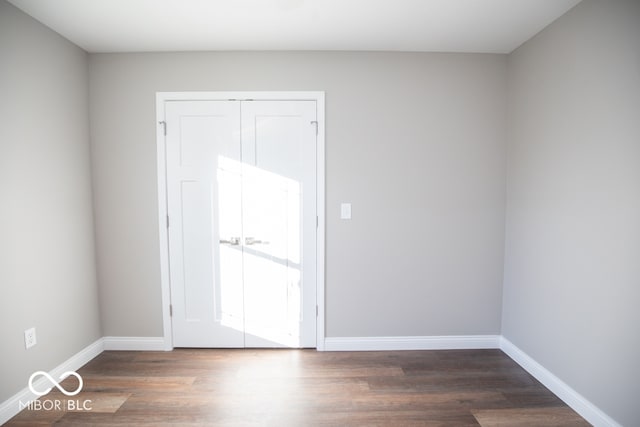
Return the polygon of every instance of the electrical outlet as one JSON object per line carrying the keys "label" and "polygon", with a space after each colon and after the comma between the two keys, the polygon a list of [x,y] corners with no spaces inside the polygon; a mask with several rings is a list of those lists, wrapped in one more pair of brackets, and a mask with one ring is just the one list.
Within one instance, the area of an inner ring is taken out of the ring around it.
{"label": "electrical outlet", "polygon": [[24,331],[25,346],[26,350],[32,347],[37,344],[36,337],[36,332],[35,328],[31,328]]}

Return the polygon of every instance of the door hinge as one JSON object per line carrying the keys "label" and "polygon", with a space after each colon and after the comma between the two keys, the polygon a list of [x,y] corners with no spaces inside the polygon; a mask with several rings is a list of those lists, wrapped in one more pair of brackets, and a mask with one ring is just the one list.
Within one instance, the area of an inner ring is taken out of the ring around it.
{"label": "door hinge", "polygon": [[169,308],[169,312],[171,318],[173,315],[172,303],[171,305],[170,303]]}
{"label": "door hinge", "polygon": [[318,134],[318,121],[312,121],[309,123],[314,124],[315,124],[315,130],[317,136]]}
{"label": "door hinge", "polygon": [[316,306],[316,317],[318,317],[319,313],[319,309],[317,304]]}
{"label": "door hinge", "polygon": [[166,217],[166,227],[169,228],[170,222],[168,214]]}
{"label": "door hinge", "polygon": [[320,217],[316,216],[316,228],[319,228],[319,218]]}
{"label": "door hinge", "polygon": [[166,137],[167,133],[167,126],[166,121],[161,121],[158,123],[163,125],[163,133]]}

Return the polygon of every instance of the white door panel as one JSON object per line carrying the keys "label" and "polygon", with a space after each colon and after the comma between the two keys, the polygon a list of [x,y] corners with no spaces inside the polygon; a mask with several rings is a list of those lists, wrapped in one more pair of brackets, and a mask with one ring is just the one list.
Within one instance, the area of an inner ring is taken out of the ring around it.
{"label": "white door panel", "polygon": [[[233,187],[240,188],[240,167],[239,102],[195,102],[170,102],[166,104],[167,134],[167,184],[169,217],[172,223],[169,230],[173,340],[175,346],[204,347],[243,347],[244,343],[241,285],[242,268],[241,253],[233,253],[229,246],[218,242],[241,234],[241,197],[231,195]],[[224,204],[219,203],[218,193],[227,197]],[[236,164],[235,168],[228,163],[233,160]]]}
{"label": "white door panel", "polygon": [[315,132],[316,104],[312,101],[252,101],[242,103],[243,203],[243,224],[245,236],[262,242],[251,246],[251,251],[245,251],[245,346],[250,347],[279,346],[302,347],[315,347],[315,270],[314,266],[315,252],[316,201],[315,164],[316,137]]}
{"label": "white door panel", "polygon": [[167,186],[168,210],[171,221],[169,233],[171,296],[173,311],[172,321],[174,346],[182,347],[316,347],[315,320],[316,175],[315,164],[316,140],[316,106],[314,101],[181,101],[166,103],[167,141]]}

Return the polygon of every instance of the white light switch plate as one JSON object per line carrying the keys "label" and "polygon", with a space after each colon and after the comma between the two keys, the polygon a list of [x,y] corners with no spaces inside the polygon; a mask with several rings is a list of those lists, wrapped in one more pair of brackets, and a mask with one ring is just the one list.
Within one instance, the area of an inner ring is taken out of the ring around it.
{"label": "white light switch plate", "polygon": [[342,203],[341,206],[341,211],[340,215],[341,219],[351,219],[351,203]]}

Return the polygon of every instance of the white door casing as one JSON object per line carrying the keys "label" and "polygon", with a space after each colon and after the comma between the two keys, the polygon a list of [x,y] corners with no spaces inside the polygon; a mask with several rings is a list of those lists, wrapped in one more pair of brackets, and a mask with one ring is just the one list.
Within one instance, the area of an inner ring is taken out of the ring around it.
{"label": "white door casing", "polygon": [[[323,94],[318,93],[184,93],[158,93],[157,98],[159,123],[158,158],[159,219],[164,223],[165,213],[170,212],[171,227],[160,226],[163,309],[166,350],[176,346],[221,347],[315,347],[322,351],[324,344],[324,183]],[[173,325],[168,307],[173,300]]]}

